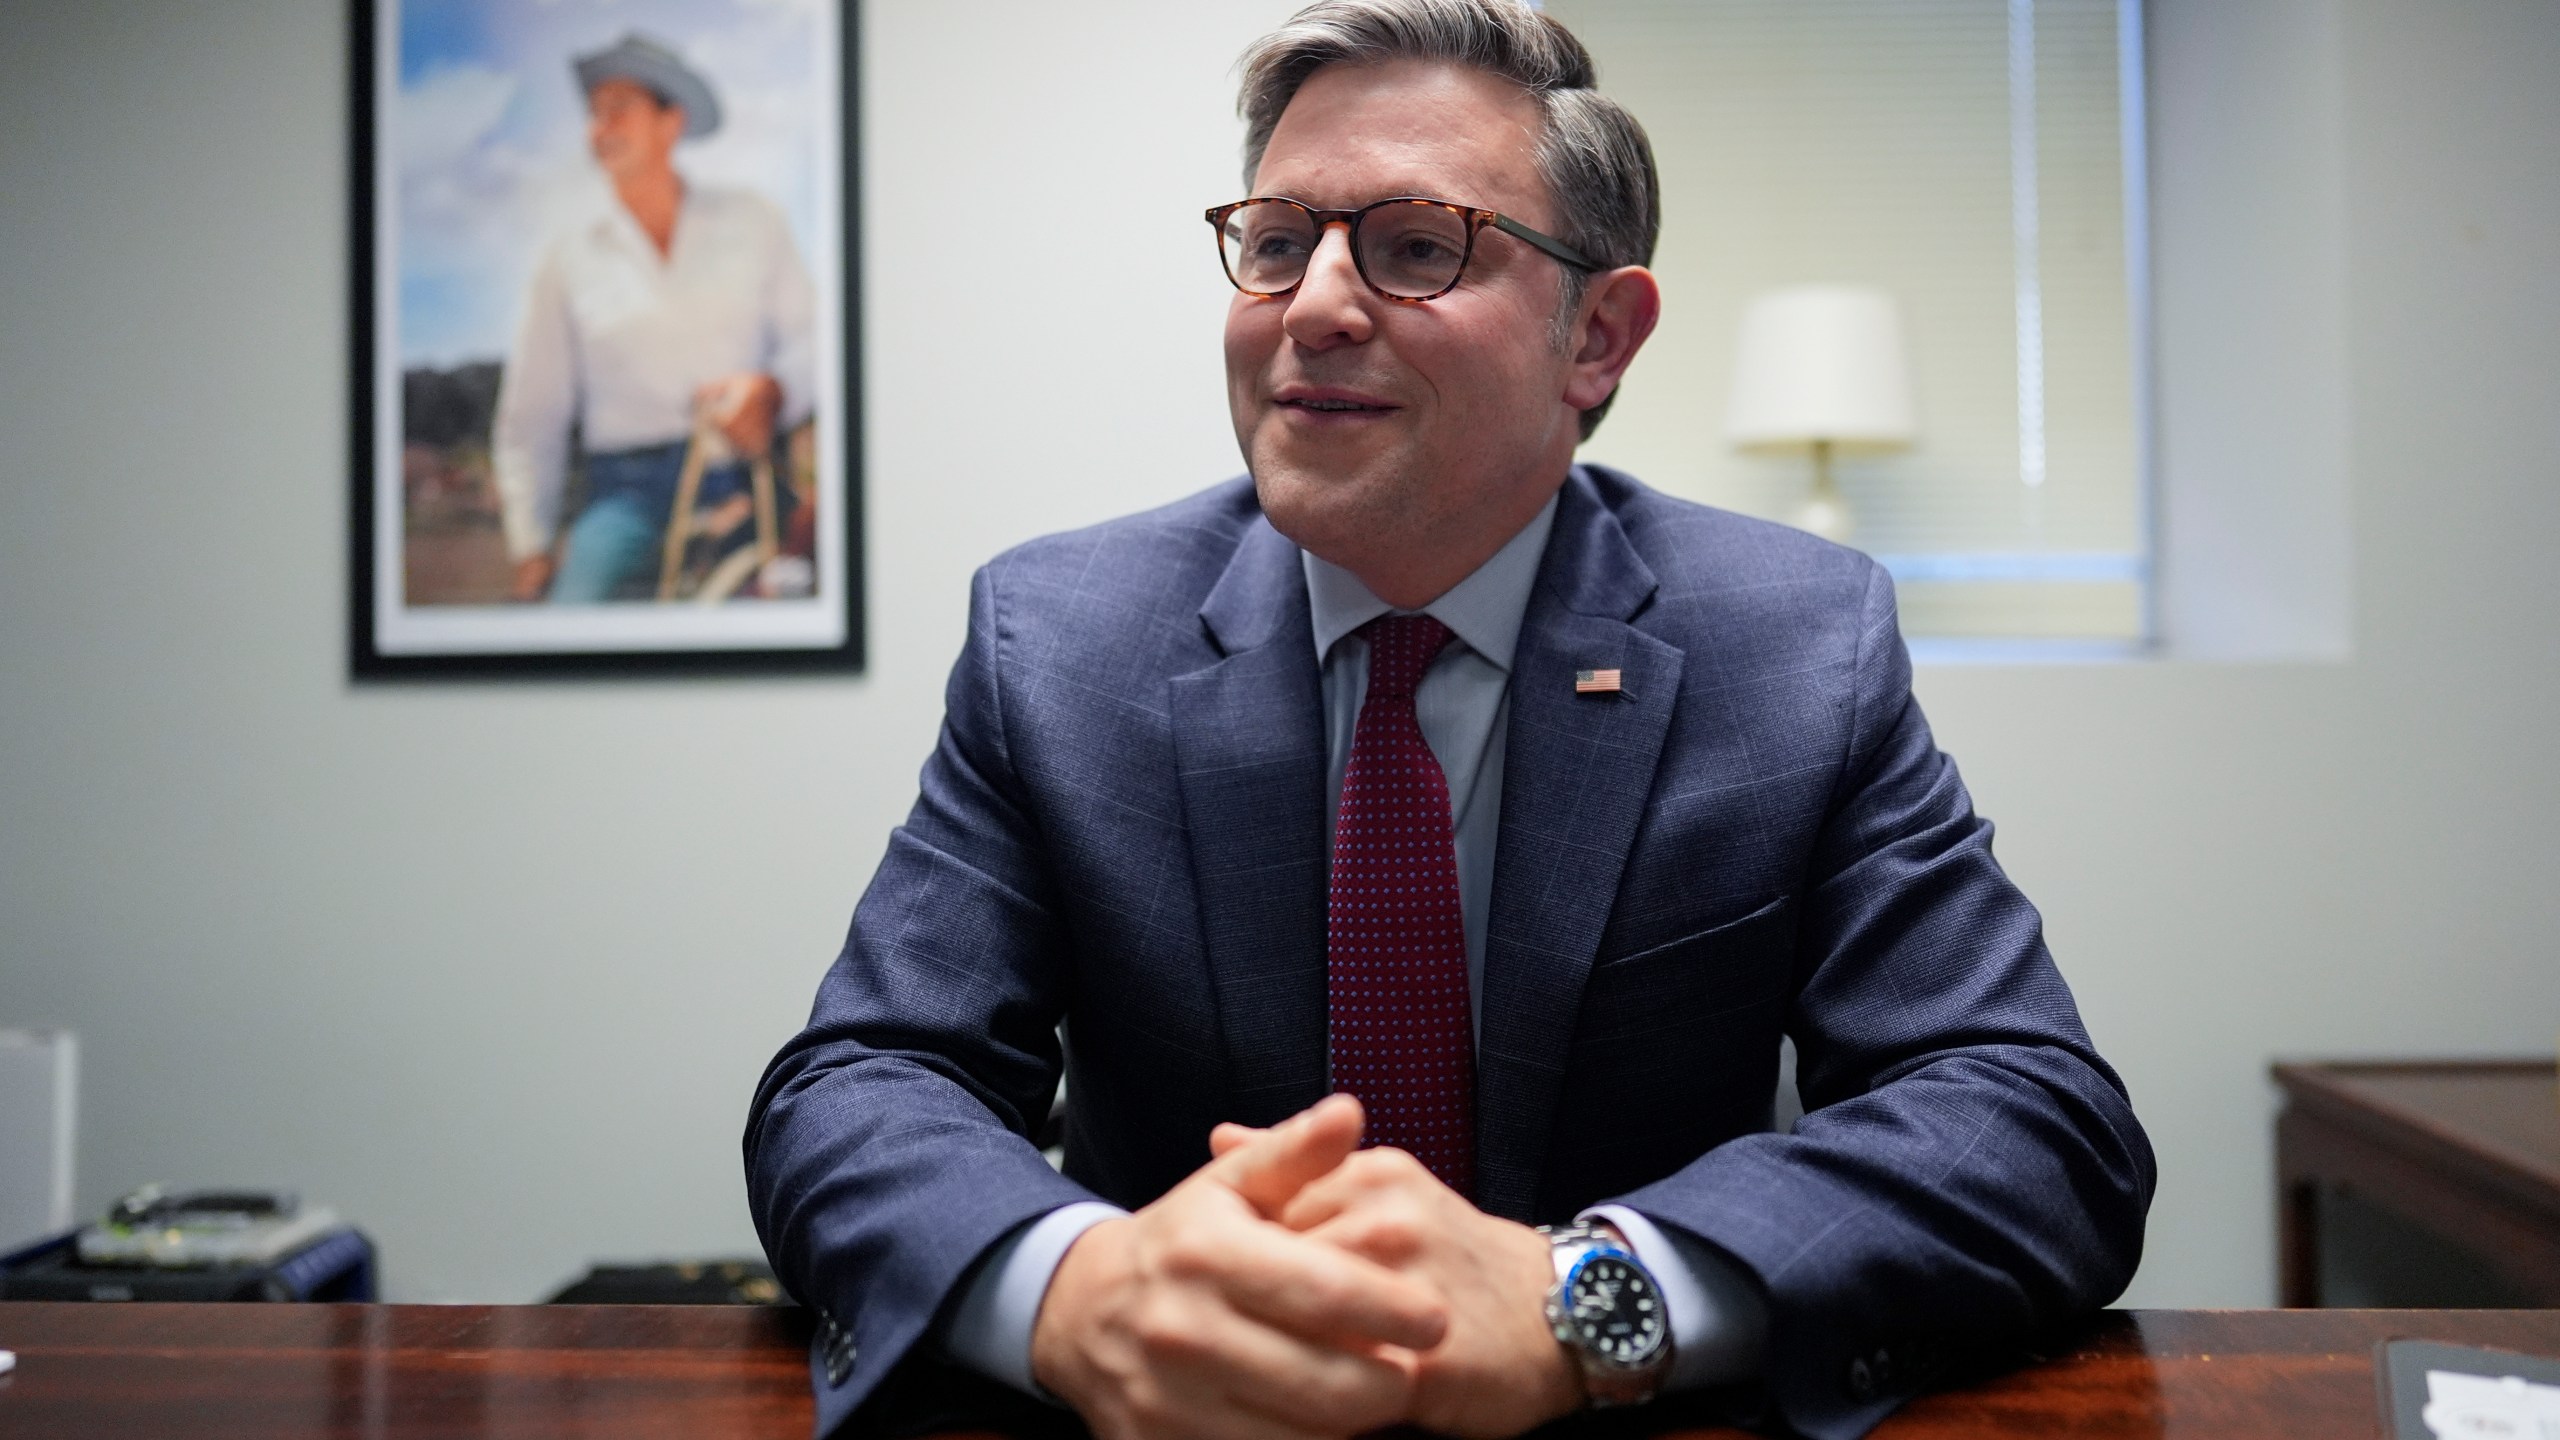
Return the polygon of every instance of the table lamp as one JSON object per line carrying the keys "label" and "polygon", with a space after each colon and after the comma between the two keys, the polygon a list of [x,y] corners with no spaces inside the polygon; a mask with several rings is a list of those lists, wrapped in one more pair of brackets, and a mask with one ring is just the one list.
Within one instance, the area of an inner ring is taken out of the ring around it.
{"label": "table lamp", "polygon": [[1814,465],[1813,488],[1792,523],[1831,540],[1845,541],[1854,530],[1854,517],[1832,479],[1831,460],[1835,447],[1876,454],[1903,448],[1917,439],[1915,411],[1899,306],[1891,294],[1878,288],[1843,285],[1802,285],[1767,292],[1752,300],[1743,317],[1726,422],[1727,438],[1744,453],[1789,453],[1810,449]]}

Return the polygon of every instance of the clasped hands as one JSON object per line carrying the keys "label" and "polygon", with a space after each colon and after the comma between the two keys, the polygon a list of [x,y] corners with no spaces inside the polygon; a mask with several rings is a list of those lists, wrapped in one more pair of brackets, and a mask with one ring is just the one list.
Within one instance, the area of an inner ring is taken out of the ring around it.
{"label": "clasped hands", "polygon": [[1267,1131],[1222,1124],[1211,1136],[1212,1161],[1145,1209],[1092,1227],[1071,1246],[1055,1271],[1033,1329],[1034,1376],[1077,1410],[1102,1440],[1332,1440],[1403,1422],[1475,1440],[1516,1435],[1582,1404],[1581,1379],[1543,1321],[1542,1304],[1553,1275],[1547,1240],[1529,1227],[1483,1214],[1402,1150],[1358,1148],[1363,1118],[1357,1100],[1338,1093]]}

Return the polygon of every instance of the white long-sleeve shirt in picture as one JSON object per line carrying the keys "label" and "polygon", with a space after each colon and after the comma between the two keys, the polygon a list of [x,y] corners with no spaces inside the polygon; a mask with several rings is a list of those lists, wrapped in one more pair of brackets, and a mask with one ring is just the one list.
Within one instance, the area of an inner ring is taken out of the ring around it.
{"label": "white long-sleeve shirt in picture", "polygon": [[608,191],[590,213],[549,240],[537,263],[514,344],[505,364],[493,423],[492,464],[510,556],[520,558],[548,549],[557,531],[573,419],[589,452],[611,452],[681,441],[690,434],[692,396],[707,381],[742,372],[769,373],[782,389],[778,426],[787,429],[809,416],[814,403],[816,298],[811,279],[777,207],[749,192],[687,184],[667,254],[662,257],[626,209]]}

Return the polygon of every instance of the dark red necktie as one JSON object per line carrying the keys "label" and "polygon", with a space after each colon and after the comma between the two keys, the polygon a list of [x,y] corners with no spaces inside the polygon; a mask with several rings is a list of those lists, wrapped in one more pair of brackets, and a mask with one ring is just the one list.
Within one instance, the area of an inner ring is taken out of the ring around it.
{"label": "dark red necktie", "polygon": [[1386,616],[1361,628],[1370,650],[1367,690],[1356,724],[1339,802],[1329,901],[1330,1049],[1333,1087],[1359,1097],[1368,1116],[1364,1143],[1405,1148],[1462,1196],[1473,1193],[1473,1053],[1465,939],[1448,783],[1419,729],[1413,695],[1424,672],[1452,635],[1444,624],[1427,616]]}

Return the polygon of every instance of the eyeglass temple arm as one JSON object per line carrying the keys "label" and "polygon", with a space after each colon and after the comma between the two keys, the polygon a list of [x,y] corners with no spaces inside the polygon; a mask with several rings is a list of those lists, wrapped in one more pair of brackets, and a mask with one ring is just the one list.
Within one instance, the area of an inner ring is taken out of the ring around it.
{"label": "eyeglass temple arm", "polygon": [[1545,235],[1506,216],[1495,214],[1492,220],[1494,227],[1518,238],[1564,263],[1586,271],[1596,271],[1603,268],[1561,240]]}

